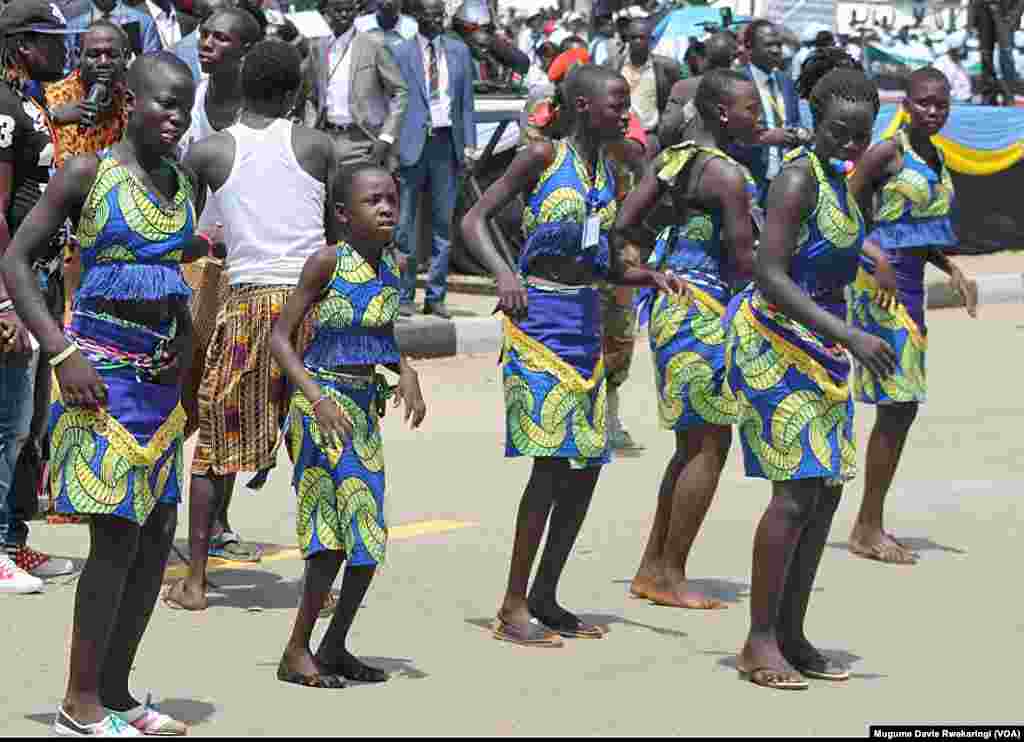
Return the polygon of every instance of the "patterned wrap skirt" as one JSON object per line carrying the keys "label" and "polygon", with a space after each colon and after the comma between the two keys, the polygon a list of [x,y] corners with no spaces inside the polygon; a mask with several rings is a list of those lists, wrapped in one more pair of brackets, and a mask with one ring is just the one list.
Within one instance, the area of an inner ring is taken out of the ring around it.
{"label": "patterned wrap skirt", "polygon": [[75,337],[86,356],[90,358],[108,389],[106,409],[97,411],[64,405],[57,383],[54,388],[49,427],[51,438],[50,482],[58,513],[81,515],[112,514],[143,525],[157,504],[180,503],[183,489],[183,433],[186,415],[180,404],[180,386],[153,383],[143,380],[147,377],[127,362],[102,362],[98,357],[155,358],[170,338],[136,324],[74,312],[68,335]]}
{"label": "patterned wrap skirt", "polygon": [[[736,295],[727,309],[726,378],[738,405],[738,422],[747,476],[779,481],[822,477],[835,486],[853,478],[857,469],[853,425],[853,403],[849,387],[850,361],[845,347],[831,342],[783,314],[752,287]],[[845,302],[820,303],[833,314],[845,319]]]}
{"label": "patterned wrap skirt", "polygon": [[223,475],[241,472],[266,472],[274,466],[281,427],[287,408],[287,381],[270,352],[270,339],[272,328],[294,287],[282,286],[236,285],[230,287],[227,298],[218,314],[214,331],[206,352],[205,366],[198,393],[199,438],[192,465],[192,473]]}
{"label": "patterned wrap skirt", "polygon": [[885,309],[877,303],[878,285],[871,266],[862,265],[852,286],[848,320],[850,324],[886,341],[895,351],[898,360],[895,374],[881,381],[868,369],[855,363],[853,385],[856,401],[869,404],[919,403],[926,400],[926,373],[927,330],[924,319],[924,271],[926,258],[917,251],[899,250],[898,259],[890,258],[897,276],[897,304],[894,310]]}
{"label": "patterned wrap skirt", "polygon": [[601,304],[598,289],[591,287],[555,287],[528,285],[528,315],[517,322],[505,317],[502,360],[506,418],[506,456],[567,458],[575,469],[603,465],[610,460],[606,421],[607,385],[602,350]]}
{"label": "patterned wrap skirt", "polygon": [[736,422],[738,411],[736,401],[725,381],[726,327],[723,322],[725,307],[714,296],[690,283],[686,296],[678,297],[657,293],[652,300],[649,330],[649,341],[654,363],[660,425],[665,429],[681,432],[703,425],[729,426]]}
{"label": "patterned wrap skirt", "polygon": [[306,368],[324,393],[334,401],[353,425],[353,438],[342,450],[325,447],[311,404],[299,390],[292,396],[287,429],[289,452],[294,465],[293,485],[298,499],[296,526],[298,543],[304,558],[309,558],[324,550],[343,551],[350,565],[361,566],[382,563],[385,557],[387,537],[384,508],[385,474],[377,404],[383,392],[372,378],[346,375]]}

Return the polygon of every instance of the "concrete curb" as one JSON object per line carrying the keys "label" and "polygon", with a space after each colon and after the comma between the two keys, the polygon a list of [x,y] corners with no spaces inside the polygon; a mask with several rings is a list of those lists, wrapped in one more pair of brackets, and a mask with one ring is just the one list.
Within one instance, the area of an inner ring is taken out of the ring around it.
{"label": "concrete curb", "polygon": [[[1016,273],[999,273],[995,274],[967,275],[978,283],[979,305],[1024,302],[1024,274]],[[954,291],[947,280],[937,280],[926,283],[927,309],[963,307],[964,303],[960,296]]]}
{"label": "concrete curb", "polygon": [[[411,319],[403,319],[396,324],[396,337],[403,352],[417,358],[434,358],[473,354],[499,353],[502,343],[502,327],[499,317],[457,317],[450,321],[431,316],[418,315]],[[970,276],[978,283],[979,305],[1024,302],[1024,273],[999,273]],[[927,309],[963,307],[963,301],[944,278],[926,282]],[[490,279],[471,276],[451,276],[449,282],[449,289],[454,292],[493,295],[493,283]],[[464,290],[464,285],[473,290]]]}

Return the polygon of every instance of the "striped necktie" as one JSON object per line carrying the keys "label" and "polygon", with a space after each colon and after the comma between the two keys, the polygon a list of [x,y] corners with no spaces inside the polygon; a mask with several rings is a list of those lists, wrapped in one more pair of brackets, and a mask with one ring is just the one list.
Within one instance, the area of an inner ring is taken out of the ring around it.
{"label": "striped necktie", "polygon": [[429,58],[428,71],[429,92],[431,101],[440,99],[439,83],[439,76],[437,56],[434,40],[428,41],[428,54]]}

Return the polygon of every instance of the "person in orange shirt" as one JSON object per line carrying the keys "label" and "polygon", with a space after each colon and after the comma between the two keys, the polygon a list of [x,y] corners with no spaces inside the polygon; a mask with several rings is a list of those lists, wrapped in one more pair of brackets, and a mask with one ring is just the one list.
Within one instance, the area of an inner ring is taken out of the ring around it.
{"label": "person in orange shirt", "polygon": [[[79,68],[63,79],[45,87],[46,102],[51,114],[55,146],[54,166],[60,169],[70,157],[98,153],[121,140],[127,121],[124,80],[126,55],[129,49],[127,37],[121,28],[110,21],[100,20],[91,25],[81,40],[82,51]],[[72,235],[64,249],[64,309],[65,325],[69,320],[73,296],[79,285],[81,269],[77,241]],[[99,99],[89,95],[97,86],[101,86]]]}

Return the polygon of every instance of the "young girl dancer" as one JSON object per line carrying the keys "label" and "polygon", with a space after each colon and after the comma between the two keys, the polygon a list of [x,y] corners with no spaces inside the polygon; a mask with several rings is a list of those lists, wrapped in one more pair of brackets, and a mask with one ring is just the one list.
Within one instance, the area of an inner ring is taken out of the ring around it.
{"label": "young girl dancer", "polygon": [[[54,732],[62,736],[184,735],[185,725],[137,701],[129,691],[129,674],[156,601],[173,536],[182,488],[182,434],[186,416],[180,404],[180,379],[190,356],[189,290],[179,264],[209,251],[209,243],[193,235],[194,212],[190,182],[174,162],[174,148],[188,126],[195,88],[189,67],[167,51],[140,57],[132,66],[128,79],[130,116],[124,139],[108,151],[73,159],[58,172],[16,236],[4,263],[4,277],[19,312],[50,358],[59,384],[51,410],[51,485],[60,513],[90,515],[90,552],[77,586],[67,692],[56,716]],[[63,332],[47,310],[30,268],[32,258],[45,249],[53,232],[68,218],[76,219],[81,248],[82,277],[68,330]]]}
{"label": "young girl dancer", "polygon": [[[630,107],[629,87],[621,76],[602,67],[575,66],[563,86],[564,102],[573,113],[571,134],[559,142],[536,141],[520,151],[508,170],[464,217],[462,227],[468,245],[496,277],[505,319],[503,366],[507,429],[506,456],[534,456],[533,470],[520,504],[507,590],[493,629],[495,638],[526,645],[559,646],[561,636],[600,638],[604,632],[561,607],[557,601],[557,585],[587,512],[602,465],[610,459],[605,421],[607,385],[601,351],[600,301],[595,284],[603,276],[616,283],[654,286],[668,293],[680,291],[682,282],[642,267],[623,267],[618,250],[609,251],[607,234],[617,214],[615,173],[606,155],[608,145],[620,141],[626,132]],[[521,193],[527,200],[524,216],[525,245],[516,272],[504,263],[493,243],[486,221]],[[550,530],[529,597],[527,589],[531,568],[550,516]]]}
{"label": "young girl dancer", "polygon": [[[383,671],[363,664],[345,648],[348,631],[386,549],[387,527],[384,518],[384,465],[379,423],[390,389],[375,367],[380,364],[400,373],[394,403],[406,402],[406,419],[417,429],[426,413],[416,372],[399,353],[392,327],[398,312],[399,276],[391,244],[398,213],[398,193],[393,177],[379,166],[361,163],[341,170],[332,185],[343,241],[318,251],[305,264],[296,290],[289,298],[271,336],[271,352],[297,390],[291,400],[288,446],[295,467],[293,481],[298,498],[297,535],[306,565],[303,593],[293,630],[278,669],[279,680],[319,688],[343,688],[343,679],[377,683],[389,678]],[[347,564],[334,615],[314,658],[308,647],[314,624],[343,561]],[[292,341],[308,311],[315,311],[315,334],[301,359]]]}
{"label": "young girl dancer", "polygon": [[815,125],[813,145],[795,150],[769,190],[765,228],[755,262],[755,284],[737,296],[729,306],[730,329],[727,344],[727,379],[739,405],[739,425],[747,475],[772,480],[772,499],[758,527],[753,552],[750,631],[738,661],[739,674],[757,684],[778,689],[807,689],[802,675],[833,680],[847,680],[848,671],[819,652],[804,635],[804,620],[817,569],[844,482],[854,473],[855,457],[852,426],[853,406],[848,384],[850,365],[846,349],[881,378],[891,374],[896,358],[887,342],[847,325],[843,289],[854,280],[866,229],[856,198],[847,186],[846,173],[869,146],[879,101],[876,85],[859,70],[834,69],[814,83],[809,101]]}
{"label": "young girl dancer", "polygon": [[702,78],[695,99],[698,114],[688,132],[689,140],[663,151],[654,170],[626,200],[619,212],[616,229],[624,233],[640,226],[646,213],[667,193],[671,193],[680,222],[662,231],[649,264],[674,271],[688,282],[687,296],[680,298],[647,290],[641,300],[641,323],[650,320],[650,346],[654,359],[661,426],[675,432],[676,450],[664,474],[651,534],[630,592],[661,605],[688,608],[720,608],[723,603],[686,588],[686,560],[711,503],[731,442],[731,427],[736,417],[736,405],[724,385],[726,332],[721,320],[732,294],[752,279],[754,238],[753,203],[757,188],[748,171],[724,152],[734,142],[751,143],[758,137],[760,104],[754,83],[732,70],[712,70]]}
{"label": "young girl dancer", "polygon": [[854,395],[859,402],[877,406],[875,424],[868,442],[863,501],[849,542],[852,554],[892,564],[915,564],[917,556],[883,529],[883,508],[911,426],[926,395],[925,366],[927,335],[925,320],[924,274],[926,263],[933,263],[949,275],[954,288],[963,298],[969,315],[976,316],[977,288],[943,252],[959,244],[950,221],[954,198],[953,182],[942,154],[931,140],[946,123],[950,109],[950,85],[943,72],[927,66],[912,73],[903,107],[908,121],[893,136],[873,146],[858,165],[851,185],[879,194],[874,228],[867,240],[879,247],[895,272],[895,291],[886,288],[878,278],[875,261],[865,255],[853,286],[849,320],[855,326],[887,341],[897,353],[897,370],[890,378],[878,379],[869,368],[858,365],[854,372]]}

